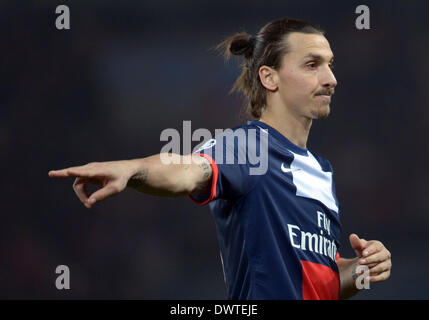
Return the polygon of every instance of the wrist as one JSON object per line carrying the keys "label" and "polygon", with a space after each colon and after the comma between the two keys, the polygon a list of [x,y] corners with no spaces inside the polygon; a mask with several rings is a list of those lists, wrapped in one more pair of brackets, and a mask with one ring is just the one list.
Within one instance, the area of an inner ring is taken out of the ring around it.
{"label": "wrist", "polygon": [[139,172],[143,170],[145,166],[144,165],[144,159],[134,159],[130,160],[124,160],[124,162],[126,169],[126,173],[127,179],[128,181]]}
{"label": "wrist", "polygon": [[148,171],[147,164],[145,160],[146,159],[135,159],[131,160],[128,160],[127,166],[128,170],[127,178],[128,178],[127,182],[127,186],[137,190],[142,188],[145,184],[147,179]]}

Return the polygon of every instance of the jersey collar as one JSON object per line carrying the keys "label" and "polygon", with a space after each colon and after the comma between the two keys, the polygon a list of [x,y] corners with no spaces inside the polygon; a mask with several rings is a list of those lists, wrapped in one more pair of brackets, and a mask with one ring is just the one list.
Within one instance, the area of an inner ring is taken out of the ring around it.
{"label": "jersey collar", "polygon": [[248,125],[252,124],[257,126],[263,129],[268,131],[268,133],[281,143],[281,144],[286,146],[287,148],[295,153],[306,156],[308,155],[308,149],[300,147],[296,145],[289,140],[282,134],[278,131],[272,127],[263,122],[256,120],[252,120],[247,122]]}

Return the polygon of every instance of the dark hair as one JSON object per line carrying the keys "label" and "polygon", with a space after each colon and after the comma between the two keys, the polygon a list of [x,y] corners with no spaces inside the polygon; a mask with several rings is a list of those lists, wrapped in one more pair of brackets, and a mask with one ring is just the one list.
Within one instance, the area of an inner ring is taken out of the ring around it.
{"label": "dark hair", "polygon": [[319,34],[323,35],[324,31],[319,27],[304,21],[293,19],[280,19],[268,23],[259,31],[255,37],[245,32],[235,34],[227,38],[215,47],[222,52],[227,61],[233,55],[245,57],[241,65],[242,71],[229,93],[237,91],[244,95],[247,101],[247,113],[257,119],[260,118],[263,110],[266,106],[266,100],[267,90],[261,83],[259,76],[259,68],[264,65],[269,66],[278,71],[281,67],[281,62],[283,57],[290,49],[287,41],[287,35],[293,32],[298,32],[310,34]]}

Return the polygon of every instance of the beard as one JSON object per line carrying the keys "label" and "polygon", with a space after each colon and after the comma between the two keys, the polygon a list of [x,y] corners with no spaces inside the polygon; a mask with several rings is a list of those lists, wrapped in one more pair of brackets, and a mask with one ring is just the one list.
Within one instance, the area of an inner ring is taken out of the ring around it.
{"label": "beard", "polygon": [[321,105],[315,106],[315,108],[311,110],[311,114],[313,119],[324,119],[328,117],[330,113],[330,107],[329,103],[322,103]]}

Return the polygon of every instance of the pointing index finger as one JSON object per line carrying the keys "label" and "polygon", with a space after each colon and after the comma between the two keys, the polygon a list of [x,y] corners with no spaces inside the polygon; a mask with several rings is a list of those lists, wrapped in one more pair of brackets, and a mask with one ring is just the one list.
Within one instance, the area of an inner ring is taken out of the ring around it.
{"label": "pointing index finger", "polygon": [[79,169],[82,167],[69,167],[71,168],[67,168],[58,170],[52,170],[48,172],[49,177],[54,178],[63,178],[74,177],[78,177],[82,174],[81,173]]}

